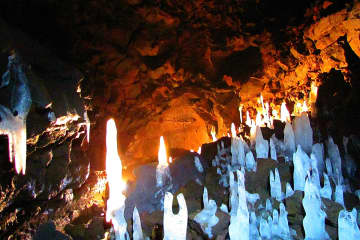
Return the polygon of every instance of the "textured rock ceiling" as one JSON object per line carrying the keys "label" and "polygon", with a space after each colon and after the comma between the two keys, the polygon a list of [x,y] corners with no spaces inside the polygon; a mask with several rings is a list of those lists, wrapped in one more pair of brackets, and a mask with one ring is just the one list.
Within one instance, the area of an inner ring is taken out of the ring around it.
{"label": "textured rock ceiling", "polygon": [[359,5],[350,1],[273,1],[269,0],[205,1],[144,1],[140,0],[116,1],[103,0],[41,1],[14,1],[0,4],[2,15],[9,23],[17,26],[50,47],[59,55],[79,68],[87,77],[82,86],[83,97],[89,99],[90,118],[94,123],[89,151],[94,158],[99,160],[98,167],[104,162],[105,120],[111,116],[117,119],[122,157],[126,163],[147,161],[156,155],[159,136],[164,135],[171,149],[193,149],[210,140],[210,130],[214,125],[219,136],[226,132],[232,122],[239,123],[238,103],[244,104],[245,108],[253,105],[260,93],[269,101],[279,105],[285,98],[289,105],[297,99],[302,98],[309,92],[311,81],[320,82],[322,74],[337,70],[350,82],[346,47],[359,55]]}

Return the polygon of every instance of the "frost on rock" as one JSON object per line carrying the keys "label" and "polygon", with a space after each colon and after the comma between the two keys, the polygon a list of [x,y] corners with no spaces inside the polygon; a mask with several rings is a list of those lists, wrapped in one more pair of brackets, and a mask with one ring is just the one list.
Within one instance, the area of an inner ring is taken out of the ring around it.
{"label": "frost on rock", "polygon": [[290,183],[287,182],[286,185],[286,192],[285,197],[287,198],[291,197],[294,193],[294,191],[291,186]]}
{"label": "frost on rock", "polygon": [[194,162],[197,169],[201,174],[204,170],[200,160],[198,156],[195,156],[194,158]]}
{"label": "frost on rock", "polygon": [[244,145],[242,139],[236,136],[233,136],[231,139],[231,152],[232,156],[231,163],[232,167],[239,168],[241,167],[239,166],[245,166],[245,154]]}
{"label": "frost on rock", "polygon": [[11,96],[10,101],[10,109],[4,106],[0,105],[0,116],[2,120],[0,123],[0,135],[7,135],[9,140],[9,158],[10,162],[15,161],[15,168],[17,173],[25,174],[26,168],[26,141],[27,137],[26,128],[26,119],[30,109],[32,102],[28,80],[25,71],[25,66],[18,55],[14,54],[9,56],[7,70],[3,75],[0,87],[8,86],[12,82]]}
{"label": "frost on rock", "polygon": [[307,112],[303,112],[302,114],[294,119],[293,126],[295,138],[295,142],[296,146],[300,145],[304,151],[308,154],[310,154],[312,150],[313,140],[313,132],[310,123]]}
{"label": "frost on rock", "polygon": [[231,240],[241,240],[245,239],[248,240],[250,235],[249,214],[247,206],[246,197],[245,184],[244,173],[241,171],[237,170],[237,197],[238,202],[236,211],[231,210],[230,218],[229,235]]}
{"label": "frost on rock", "polygon": [[277,161],[277,157],[275,144],[273,138],[270,138],[270,155],[271,159],[272,159]]}
{"label": "frost on rock", "polygon": [[269,145],[268,141],[264,139],[262,134],[261,129],[259,126],[257,126],[256,131],[256,144],[255,142],[256,156],[258,158],[268,158],[269,149]]}
{"label": "frost on rock", "polygon": [[346,240],[350,239],[352,240],[356,240],[360,238],[360,231],[357,222],[357,212],[355,208],[350,212],[349,212],[345,209],[344,209],[339,212],[338,221],[338,236],[339,240]]}
{"label": "frost on rock", "polygon": [[294,181],[294,191],[299,190],[303,191],[304,190],[305,182],[305,178],[310,167],[310,160],[308,156],[302,149],[300,145],[299,144],[296,152],[293,157],[294,171],[293,177]]}
{"label": "frost on rock", "polygon": [[141,221],[140,218],[139,213],[136,207],[135,206],[133,213],[133,240],[143,240],[144,238],[141,225]]}
{"label": "frost on rock", "polygon": [[325,172],[324,174],[324,184],[323,188],[320,189],[320,196],[324,198],[326,198],[330,200],[331,200],[332,194],[332,190],[329,179],[328,175]]}
{"label": "frost on rock", "polygon": [[250,215],[250,239],[253,240],[253,239],[255,240],[259,240],[261,239],[260,236],[257,226],[257,220],[256,215],[254,211],[252,211]]}
{"label": "frost on rock", "polygon": [[196,215],[194,219],[201,227],[204,233],[205,233],[211,238],[213,237],[212,232],[212,227],[216,225],[217,224],[219,220],[216,216],[217,206],[215,201],[213,200],[209,200],[208,197],[208,192],[206,187],[204,187],[203,199],[204,209]]}
{"label": "frost on rock", "polygon": [[336,202],[343,206],[344,207],[345,207],[344,203],[343,192],[343,186],[340,184],[338,184],[337,186],[336,184],[334,197],[335,202]]}
{"label": "frost on rock", "polygon": [[164,240],[172,240],[177,239],[182,240],[186,240],[188,213],[185,199],[182,193],[178,194],[177,198],[179,206],[179,212],[175,215],[172,210],[173,195],[169,192],[166,192],[164,199],[164,211],[163,224],[164,236]]}
{"label": "frost on rock", "polygon": [[270,189],[271,197],[276,199],[276,200],[280,201],[283,199],[283,195],[281,189],[281,182],[279,173],[277,167],[275,170],[275,177],[272,170],[270,170]]}
{"label": "frost on rock", "polygon": [[334,178],[335,183],[340,184],[344,183],[343,182],[342,174],[341,169],[341,159],[338,147],[334,142],[331,136],[328,140],[327,143],[327,152],[331,162],[333,173],[335,175],[331,176]]}
{"label": "frost on rock", "polygon": [[321,143],[317,143],[312,146],[312,153],[315,157],[317,161],[317,168],[319,172],[320,176],[323,176],[324,168],[325,170],[324,155],[324,145]]}
{"label": "frost on rock", "polygon": [[257,162],[256,162],[252,152],[250,150],[246,155],[245,159],[246,165],[247,170],[250,171],[256,172],[257,166]]}
{"label": "frost on rock", "polygon": [[285,153],[285,157],[290,160],[292,159],[293,155],[293,154],[296,150],[295,139],[295,137],[293,129],[291,125],[291,123],[287,122],[286,123],[284,130],[284,137]]}
{"label": "frost on rock", "polygon": [[322,202],[321,204],[321,199],[319,189],[307,178],[305,185],[304,197],[302,201],[303,206],[306,214],[303,220],[303,225],[305,233],[305,240],[317,240],[330,239],[325,229],[325,222],[326,214],[321,208]]}

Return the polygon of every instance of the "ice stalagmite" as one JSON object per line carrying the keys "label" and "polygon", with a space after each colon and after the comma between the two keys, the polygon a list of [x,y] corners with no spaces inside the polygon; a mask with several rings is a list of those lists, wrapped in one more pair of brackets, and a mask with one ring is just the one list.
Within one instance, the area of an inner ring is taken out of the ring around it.
{"label": "ice stalagmite", "polygon": [[280,233],[279,218],[279,214],[277,210],[275,209],[273,210],[272,227],[272,235],[273,239],[274,237],[276,238],[280,237]]}
{"label": "ice stalagmite", "polygon": [[348,175],[348,176],[352,177],[356,177],[355,176],[357,170],[357,166],[354,160],[350,154],[348,152],[348,144],[349,138],[344,136],[343,138],[343,142],[345,154],[344,153],[345,167],[346,171]]}
{"label": "ice stalagmite", "polygon": [[326,158],[325,162],[326,170],[327,174],[329,178],[333,179],[334,175],[333,172],[333,168],[331,162],[329,158]]}
{"label": "ice stalagmite", "polygon": [[241,138],[236,136],[233,136],[231,139],[231,152],[232,156],[231,163],[232,166],[238,169],[241,167],[239,166],[245,166],[245,153],[244,146],[243,142]]}
{"label": "ice stalagmite", "polygon": [[287,217],[288,213],[285,208],[285,205],[281,202],[279,206],[280,213],[279,220],[279,227],[280,237],[283,239],[290,239],[290,229],[288,224],[288,220]]}
{"label": "ice stalagmite", "polygon": [[175,215],[172,210],[173,195],[169,192],[166,192],[164,199],[164,215],[163,222],[164,236],[164,240],[186,240],[188,213],[185,199],[182,193],[177,195],[177,198],[179,206],[179,212]]}
{"label": "ice stalagmite", "polygon": [[288,158],[286,159],[291,160],[293,156],[293,154],[296,150],[295,139],[295,137],[291,123],[287,122],[286,123],[284,130],[284,136],[285,154],[285,158]]}
{"label": "ice stalagmite", "polygon": [[317,143],[312,146],[312,153],[315,157],[317,161],[317,166],[320,176],[323,176],[324,168],[325,170],[324,155],[324,145],[321,143]]}
{"label": "ice stalagmite", "polygon": [[266,211],[271,212],[272,212],[272,205],[270,199],[267,199],[266,202],[266,208],[265,206],[266,210]]}
{"label": "ice stalagmite", "polygon": [[142,230],[140,218],[139,213],[136,207],[135,206],[133,213],[133,240],[143,240],[144,238]]}
{"label": "ice stalagmite", "polygon": [[310,163],[312,175],[311,176],[312,181],[317,187],[319,189],[321,188],[320,183],[320,176],[319,172],[317,168],[317,160],[314,154],[311,154]]}
{"label": "ice stalagmite", "polygon": [[306,153],[303,151],[300,145],[299,144],[296,152],[293,157],[294,171],[293,177],[294,179],[294,191],[299,190],[303,191],[304,190],[305,182],[305,178],[310,167],[310,160]]}
{"label": "ice stalagmite", "polygon": [[242,171],[237,170],[237,175],[238,203],[237,207],[236,212],[235,214],[231,214],[230,218],[229,235],[231,240],[248,240],[250,235],[249,214],[247,206],[246,198],[245,183],[244,175]]}
{"label": "ice stalagmite", "polygon": [[309,179],[307,179],[305,185],[304,197],[302,201],[303,206],[306,214],[303,220],[303,225],[305,233],[305,240],[321,240],[330,239],[329,236],[325,230],[325,222],[326,214],[321,208],[321,204],[322,206],[319,190]]}
{"label": "ice stalagmite", "polygon": [[250,150],[246,155],[245,159],[246,165],[246,167],[248,171],[252,171],[256,172],[257,166],[257,162],[256,162],[252,152]]}
{"label": "ice stalagmite", "polygon": [[256,158],[268,158],[269,149],[269,145],[268,141],[264,139],[262,134],[261,129],[258,125],[256,128],[256,141],[255,145],[256,151]]}
{"label": "ice stalagmite", "polygon": [[271,197],[275,198],[276,200],[280,201],[283,199],[283,195],[281,189],[281,182],[279,173],[277,167],[275,170],[275,177],[272,171],[271,169],[270,172],[270,189]]}
{"label": "ice stalagmite", "polygon": [[335,183],[339,184],[343,184],[342,170],[340,153],[338,147],[334,142],[332,137],[329,137],[328,141],[327,142],[327,152],[331,162],[333,172],[333,176]]}
{"label": "ice stalagmite", "polygon": [[208,197],[208,192],[206,187],[204,187],[203,199],[204,209],[195,216],[194,220],[198,223],[199,223],[203,231],[203,232],[207,234],[209,238],[213,238],[212,231],[212,227],[216,225],[217,224],[219,220],[216,216],[217,206],[215,201],[213,200],[209,200]]}
{"label": "ice stalagmite", "polygon": [[294,119],[293,126],[295,138],[295,142],[296,146],[300,145],[304,151],[308,154],[310,154],[312,150],[313,140],[313,132],[310,123],[307,112],[303,112],[302,114]]}
{"label": "ice stalagmite", "polygon": [[26,168],[26,141],[27,137],[26,128],[26,119],[30,109],[32,102],[28,80],[25,71],[25,67],[18,55],[14,54],[14,55],[9,56],[7,70],[3,75],[0,87],[4,87],[13,82],[10,103],[10,109],[4,106],[0,105],[0,116],[2,120],[0,123],[0,135],[8,135],[9,143],[9,158],[12,163],[15,159],[15,168],[17,173],[25,174]]}
{"label": "ice stalagmite", "polygon": [[324,174],[324,184],[323,188],[320,189],[320,196],[324,198],[326,198],[330,200],[331,200],[332,194],[332,190],[329,179],[328,175],[325,172]]}
{"label": "ice stalagmite", "polygon": [[291,197],[294,193],[294,191],[291,186],[290,183],[287,182],[286,185],[286,192],[285,196],[286,198]]}
{"label": "ice stalagmite", "polygon": [[336,185],[334,197],[335,199],[334,198],[335,202],[336,202],[340,204],[344,207],[345,205],[344,206],[343,190],[343,186],[341,184],[337,184],[339,185]]}
{"label": "ice stalagmite", "polygon": [[262,239],[267,239],[265,240],[271,239],[271,229],[267,221],[267,220],[262,217],[260,221],[260,234]]}
{"label": "ice stalagmite", "polygon": [[250,215],[250,239],[253,240],[253,239],[256,240],[261,240],[259,232],[257,226],[257,220],[256,215],[254,211],[252,211]]}
{"label": "ice stalagmite", "polygon": [[277,161],[277,157],[275,144],[273,138],[270,138],[270,155],[271,159],[272,159]]}
{"label": "ice stalagmite", "polygon": [[360,231],[357,222],[357,212],[355,208],[350,212],[349,212],[345,209],[344,209],[339,212],[338,221],[338,236],[339,240],[358,240],[360,237]]}

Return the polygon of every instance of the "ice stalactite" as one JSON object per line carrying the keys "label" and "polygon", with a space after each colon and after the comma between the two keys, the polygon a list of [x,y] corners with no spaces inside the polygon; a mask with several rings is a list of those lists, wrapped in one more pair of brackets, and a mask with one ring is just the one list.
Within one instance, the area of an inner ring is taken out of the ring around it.
{"label": "ice stalactite", "polygon": [[355,208],[350,212],[349,212],[345,209],[344,209],[339,212],[338,221],[338,236],[339,240],[355,240],[360,238],[360,231],[357,222],[357,212]]}
{"label": "ice stalactite", "polygon": [[170,192],[166,192],[164,199],[164,213],[163,222],[164,236],[164,240],[172,240],[176,239],[179,240],[185,240],[187,231],[188,214],[186,202],[184,197],[182,193],[177,195],[177,199],[179,206],[179,210],[178,214],[174,214],[172,210],[173,196]]}
{"label": "ice stalactite", "polygon": [[141,225],[141,221],[140,218],[139,213],[136,207],[135,206],[133,213],[133,240],[143,240],[144,238]]}
{"label": "ice stalactite", "polygon": [[8,136],[9,142],[9,158],[11,163],[15,159],[15,168],[17,173],[25,174],[26,168],[26,141],[27,137],[26,128],[26,119],[32,103],[30,91],[27,77],[25,73],[25,67],[18,55],[15,54],[8,57],[9,59],[7,71],[3,74],[0,88],[10,84],[12,88],[10,103],[10,109],[4,106],[0,105],[0,134]]}
{"label": "ice stalactite", "polygon": [[216,225],[218,223],[219,219],[215,214],[216,214],[217,208],[216,202],[214,200],[208,199],[208,192],[206,187],[204,187],[203,199],[204,209],[195,216],[194,220],[198,223],[199,223],[204,233],[205,233],[211,238],[213,237],[212,232],[212,227]]}

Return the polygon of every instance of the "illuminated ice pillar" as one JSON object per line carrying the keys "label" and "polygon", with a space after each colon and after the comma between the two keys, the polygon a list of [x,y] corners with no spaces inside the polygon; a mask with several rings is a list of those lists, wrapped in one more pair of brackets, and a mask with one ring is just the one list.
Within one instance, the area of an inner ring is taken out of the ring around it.
{"label": "illuminated ice pillar", "polygon": [[161,136],[160,139],[160,145],[158,155],[158,163],[159,161],[156,171],[156,183],[157,187],[163,187],[167,180],[170,181],[171,181],[170,169],[169,170],[168,164],[166,150],[163,136]]}

